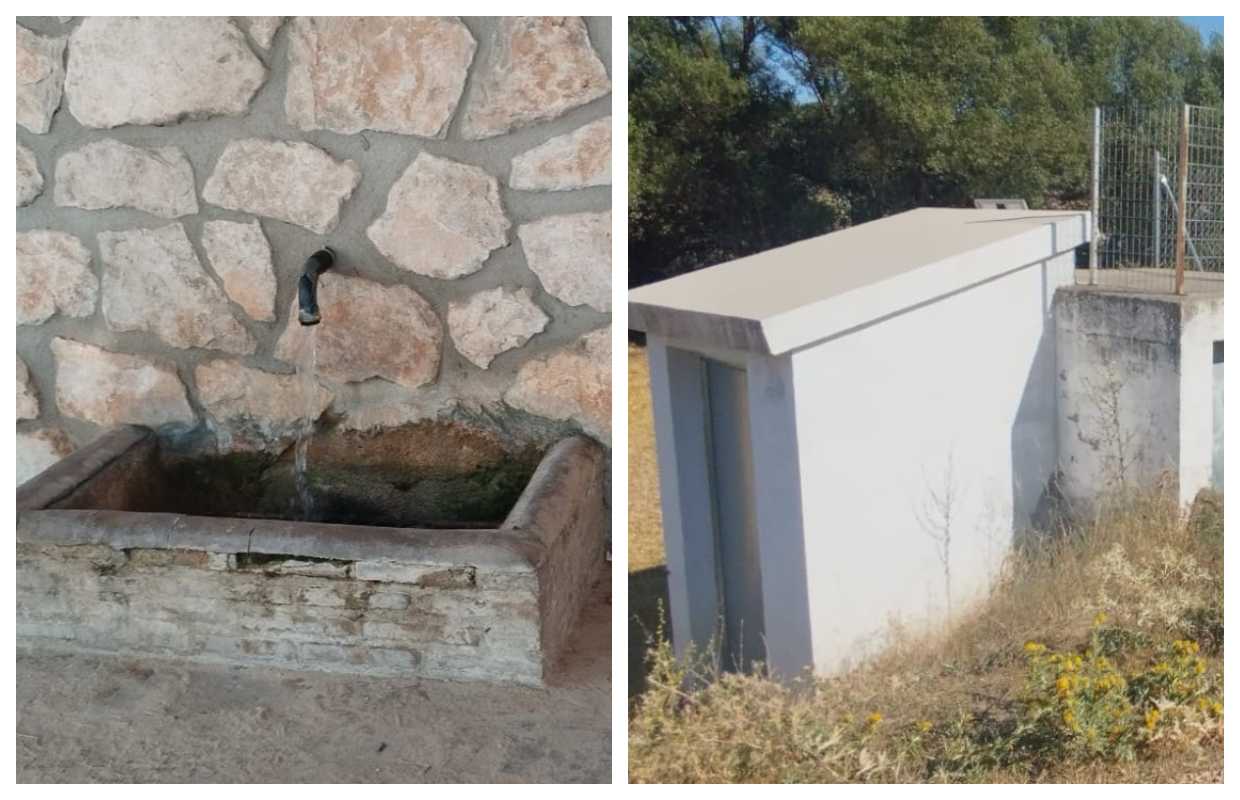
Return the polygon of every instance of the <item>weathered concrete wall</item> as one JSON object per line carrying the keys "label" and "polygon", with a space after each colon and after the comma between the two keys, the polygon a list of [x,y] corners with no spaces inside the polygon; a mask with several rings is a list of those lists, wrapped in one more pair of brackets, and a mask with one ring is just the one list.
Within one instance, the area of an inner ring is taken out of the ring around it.
{"label": "weathered concrete wall", "polygon": [[1085,505],[1104,488],[1119,485],[1142,486],[1167,473],[1177,483],[1181,502],[1189,503],[1198,491],[1211,484],[1215,452],[1215,343],[1223,340],[1223,297],[1132,294],[1078,287],[1061,290],[1055,301],[1060,419],[1058,443],[1064,495],[1078,505]]}
{"label": "weathered concrete wall", "polygon": [[[607,441],[610,413],[610,26],[608,18],[18,18],[17,87],[18,482],[118,423],[147,424],[179,436],[218,434],[223,447],[282,447],[308,406],[347,428],[368,429],[448,416],[485,421],[497,430],[583,431]],[[322,325],[315,331],[320,389],[308,405],[292,375],[308,344],[295,319],[295,283],[306,256],[327,244],[340,259],[321,284]]]}

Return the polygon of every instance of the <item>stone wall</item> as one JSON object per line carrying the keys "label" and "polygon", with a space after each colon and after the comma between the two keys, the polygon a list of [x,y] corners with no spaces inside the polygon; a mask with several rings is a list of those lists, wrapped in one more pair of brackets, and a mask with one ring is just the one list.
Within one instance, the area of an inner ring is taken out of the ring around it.
{"label": "stone wall", "polygon": [[[224,448],[284,448],[308,413],[356,431],[447,418],[475,421],[507,434],[582,431],[608,442],[610,411],[610,26],[608,18],[33,18],[17,22],[17,414],[19,483],[119,422],[156,426],[167,436],[214,441]],[[296,282],[306,257],[327,245],[339,259],[319,284],[323,324],[307,330],[296,323]],[[296,370],[312,356],[317,356],[317,389],[297,379]]]}

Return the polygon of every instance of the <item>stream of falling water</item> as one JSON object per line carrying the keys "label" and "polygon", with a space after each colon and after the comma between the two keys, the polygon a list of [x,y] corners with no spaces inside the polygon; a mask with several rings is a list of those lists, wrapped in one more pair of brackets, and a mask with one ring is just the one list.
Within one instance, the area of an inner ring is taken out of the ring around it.
{"label": "stream of falling water", "polygon": [[295,447],[295,487],[300,501],[302,519],[311,521],[314,511],[314,499],[310,489],[307,473],[308,449],[317,419],[317,334],[318,326],[310,326],[306,331],[298,373],[302,403],[302,418]]}

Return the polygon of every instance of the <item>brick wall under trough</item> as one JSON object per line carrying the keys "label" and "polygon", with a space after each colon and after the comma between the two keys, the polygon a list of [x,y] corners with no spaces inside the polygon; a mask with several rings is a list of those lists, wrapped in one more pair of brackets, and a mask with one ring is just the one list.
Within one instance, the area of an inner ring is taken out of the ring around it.
{"label": "brick wall under trough", "polygon": [[52,545],[23,543],[18,545],[17,636],[22,645],[48,649],[176,656],[223,663],[245,663],[368,674],[541,684],[543,672],[539,635],[538,580],[532,570],[503,570],[369,562],[338,562],[282,557],[238,561],[238,555],[187,550],[115,549],[105,545]]}

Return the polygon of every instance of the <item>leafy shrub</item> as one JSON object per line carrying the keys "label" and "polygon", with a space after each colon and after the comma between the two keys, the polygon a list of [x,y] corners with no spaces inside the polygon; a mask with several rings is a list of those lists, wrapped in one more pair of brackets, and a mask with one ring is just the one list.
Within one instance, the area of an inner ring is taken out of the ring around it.
{"label": "leafy shrub", "polygon": [[1207,675],[1207,664],[1199,655],[1198,642],[1180,639],[1159,648],[1155,662],[1127,672],[1102,652],[1106,641],[1116,639],[1114,631],[1097,624],[1083,653],[1051,651],[1038,642],[1027,642],[1028,672],[1024,701],[1026,713],[1017,736],[1040,743],[1050,751],[1042,755],[1084,759],[1131,760],[1161,732],[1170,720],[1201,722],[1222,716],[1222,699],[1214,695],[1213,677]]}

